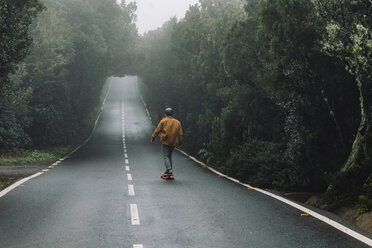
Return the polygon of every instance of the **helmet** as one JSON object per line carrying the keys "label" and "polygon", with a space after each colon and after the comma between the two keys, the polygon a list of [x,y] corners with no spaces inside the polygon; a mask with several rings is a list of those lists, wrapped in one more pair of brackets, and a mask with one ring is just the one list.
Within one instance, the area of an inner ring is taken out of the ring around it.
{"label": "helmet", "polygon": [[166,108],[165,110],[165,114],[168,116],[172,116],[173,114],[173,109],[171,108]]}

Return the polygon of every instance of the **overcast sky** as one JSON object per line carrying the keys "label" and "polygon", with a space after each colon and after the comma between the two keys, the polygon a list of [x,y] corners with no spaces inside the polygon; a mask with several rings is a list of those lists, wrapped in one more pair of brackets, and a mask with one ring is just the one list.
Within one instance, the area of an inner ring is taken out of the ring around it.
{"label": "overcast sky", "polygon": [[179,19],[182,19],[189,8],[190,3],[192,5],[199,2],[197,0],[126,0],[127,3],[133,1],[137,3],[137,20],[136,24],[138,28],[140,35],[147,31],[156,29],[162,26],[163,23],[167,21],[172,17],[175,16]]}

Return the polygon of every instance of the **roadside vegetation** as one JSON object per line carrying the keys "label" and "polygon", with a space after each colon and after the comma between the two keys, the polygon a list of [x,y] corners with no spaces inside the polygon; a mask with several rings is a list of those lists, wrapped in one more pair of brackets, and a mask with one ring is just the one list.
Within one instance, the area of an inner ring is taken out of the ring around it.
{"label": "roadside vegetation", "polygon": [[325,1],[309,0],[201,0],[199,4],[190,7],[184,19],[180,20],[172,19],[157,30],[146,33],[137,47],[139,55],[138,75],[141,79],[141,91],[156,123],[163,115],[163,108],[172,106],[183,125],[185,136],[184,149],[228,174],[253,185],[287,191],[301,191],[325,193],[329,208],[360,202],[362,211],[371,211],[372,188],[372,100],[372,3],[368,0],[355,1],[333,0]]}
{"label": "roadside vegetation", "polygon": [[45,149],[33,150],[26,150],[23,152],[18,152],[14,154],[8,154],[0,156],[0,165],[14,165],[37,164],[42,164],[50,162],[57,160],[66,155],[72,150],[74,149],[74,146],[67,146],[63,147],[53,147]]}

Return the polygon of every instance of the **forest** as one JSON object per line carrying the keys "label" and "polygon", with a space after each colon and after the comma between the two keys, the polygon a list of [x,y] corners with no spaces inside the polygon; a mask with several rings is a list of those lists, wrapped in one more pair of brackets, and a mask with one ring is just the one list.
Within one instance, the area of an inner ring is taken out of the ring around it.
{"label": "forest", "polygon": [[139,35],[135,23],[136,4],[123,1],[120,6],[113,0],[0,0],[0,49],[0,155],[17,155],[29,150],[78,144],[90,133],[99,110],[101,93],[106,80],[110,76],[138,75],[139,86],[155,125],[162,118],[165,107],[172,107],[183,126],[185,140],[182,149],[229,175],[254,186],[286,191],[325,193],[325,200],[333,207],[345,204],[359,203],[361,213],[372,210],[372,3],[368,0],[202,0],[190,7],[183,19],[172,18],[159,29]]}

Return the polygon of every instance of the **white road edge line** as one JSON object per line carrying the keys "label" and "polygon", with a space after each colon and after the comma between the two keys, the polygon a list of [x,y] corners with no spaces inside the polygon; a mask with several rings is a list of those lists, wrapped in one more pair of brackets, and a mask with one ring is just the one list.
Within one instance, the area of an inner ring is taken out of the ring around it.
{"label": "white road edge line", "polygon": [[127,159],[125,159],[125,164],[128,164],[129,162],[129,160]]}
{"label": "white road edge line", "polygon": [[143,245],[141,244],[133,244],[133,248],[143,248]]}
{"label": "white road edge line", "polygon": [[131,221],[132,225],[139,225],[139,217],[138,213],[137,204],[130,204],[131,217]]}
{"label": "white road edge line", "polygon": [[128,186],[128,190],[129,196],[134,196],[135,194],[134,189],[134,185],[130,184]]}
{"label": "white road edge line", "polygon": [[[101,110],[95,122],[95,124],[89,137],[81,144],[72,151],[65,156],[54,163],[51,165],[55,166],[71,156],[71,155],[77,151],[82,147],[89,141],[92,136],[93,132],[95,129],[102,113],[103,107],[105,103],[111,89],[112,83],[112,81],[110,81],[110,85],[103,102],[101,108]],[[0,191],[0,198],[7,194],[8,193],[12,190],[21,185],[29,180],[39,176],[43,174],[45,172],[38,172],[28,177],[24,178],[17,182]]]}
{"label": "white road edge line", "polygon": [[125,166],[125,170],[128,171],[130,171],[130,167],[129,166]]}
{"label": "white road edge line", "polygon": [[132,175],[128,173],[127,175],[127,179],[128,181],[132,181]]}
{"label": "white road edge line", "polygon": [[230,180],[247,188],[255,190],[270,197],[274,198],[295,208],[306,213],[323,222],[335,228],[356,239],[372,247],[372,240],[365,236],[357,232],[350,229],[345,226],[318,213],[300,205],[285,198],[266,191],[259,188],[252,187],[251,185],[243,183],[236,179],[228,176],[212,168],[181,150],[176,148],[177,151],[199,164],[208,169],[214,173],[220,176]]}
{"label": "white road edge line", "polygon": [[11,185],[0,192],[0,198],[2,197],[14,189],[21,185],[29,180],[39,176],[43,174],[45,172],[40,172],[36,173],[28,177],[22,179]]}

